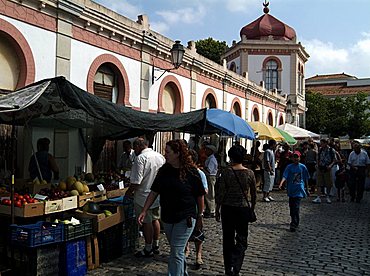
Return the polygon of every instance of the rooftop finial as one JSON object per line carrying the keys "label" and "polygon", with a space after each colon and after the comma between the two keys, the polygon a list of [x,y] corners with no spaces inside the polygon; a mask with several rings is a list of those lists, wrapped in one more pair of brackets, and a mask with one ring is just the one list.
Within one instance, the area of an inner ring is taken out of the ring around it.
{"label": "rooftop finial", "polygon": [[265,14],[269,13],[269,9],[268,7],[269,3],[268,0],[264,0],[266,1],[263,3],[264,8],[263,11]]}

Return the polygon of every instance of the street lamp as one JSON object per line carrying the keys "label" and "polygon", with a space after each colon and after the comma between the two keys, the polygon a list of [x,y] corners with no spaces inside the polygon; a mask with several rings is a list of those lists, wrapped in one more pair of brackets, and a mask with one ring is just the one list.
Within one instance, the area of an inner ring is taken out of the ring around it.
{"label": "street lamp", "polygon": [[155,80],[157,80],[161,78],[165,73],[175,69],[177,69],[181,66],[185,51],[184,47],[180,42],[178,39],[173,45],[170,51],[171,55],[171,61],[174,68],[164,69],[159,69],[165,71],[157,78],[155,78],[154,73],[154,66],[153,64],[152,71],[152,84],[154,84]]}

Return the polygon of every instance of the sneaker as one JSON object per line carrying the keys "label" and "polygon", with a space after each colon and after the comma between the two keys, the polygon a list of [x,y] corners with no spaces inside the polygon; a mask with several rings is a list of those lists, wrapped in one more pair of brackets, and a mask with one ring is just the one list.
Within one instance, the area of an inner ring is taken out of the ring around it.
{"label": "sneaker", "polygon": [[154,255],[159,255],[160,254],[159,247],[160,246],[153,246],[152,251]]}
{"label": "sneaker", "polygon": [[273,200],[275,199],[270,196],[268,196],[268,199],[271,201],[275,201]]}
{"label": "sneaker", "polygon": [[144,248],[143,250],[139,251],[134,254],[135,257],[140,258],[144,257],[147,258],[152,257],[154,256],[153,251],[153,250],[148,251]]}
{"label": "sneaker", "polygon": [[266,202],[270,202],[270,199],[267,197],[266,197],[262,199],[264,200],[262,201]]}
{"label": "sneaker", "polygon": [[329,205],[330,204],[333,202],[330,200],[330,197],[326,197],[326,201]]}
{"label": "sneaker", "polygon": [[318,197],[311,202],[315,203],[321,203],[321,199],[322,198]]}

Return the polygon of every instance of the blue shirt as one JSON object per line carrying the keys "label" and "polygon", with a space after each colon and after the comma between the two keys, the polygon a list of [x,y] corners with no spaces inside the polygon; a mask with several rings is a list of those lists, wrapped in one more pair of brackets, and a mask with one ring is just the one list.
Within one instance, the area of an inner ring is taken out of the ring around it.
{"label": "blue shirt", "polygon": [[308,181],[309,177],[309,174],[307,169],[305,165],[299,163],[297,164],[289,164],[286,168],[283,174],[283,178],[285,178],[287,182],[287,193],[289,197],[297,197],[301,198],[306,197],[305,186],[305,181]]}

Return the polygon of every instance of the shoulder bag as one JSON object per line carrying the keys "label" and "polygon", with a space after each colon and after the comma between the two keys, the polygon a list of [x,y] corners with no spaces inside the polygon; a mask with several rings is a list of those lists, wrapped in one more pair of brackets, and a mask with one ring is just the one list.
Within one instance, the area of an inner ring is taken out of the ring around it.
{"label": "shoulder bag", "polygon": [[246,201],[248,206],[247,211],[248,209],[248,214],[247,221],[251,223],[257,221],[257,218],[254,209],[252,209],[248,200],[247,196],[244,191],[237,175],[234,169],[232,168],[231,168],[234,173],[234,174],[239,185],[242,193]]}

